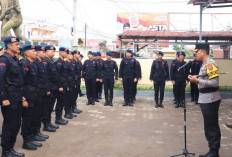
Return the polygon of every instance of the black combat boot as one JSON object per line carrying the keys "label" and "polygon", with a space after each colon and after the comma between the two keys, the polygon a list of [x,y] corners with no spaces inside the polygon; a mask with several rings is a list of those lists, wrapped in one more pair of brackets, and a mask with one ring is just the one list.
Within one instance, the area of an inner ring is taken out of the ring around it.
{"label": "black combat boot", "polygon": [[97,98],[96,97],[95,102],[99,102],[99,99]]}
{"label": "black combat boot", "polygon": [[112,104],[113,99],[110,99],[109,102],[109,106],[113,106],[113,102]]}
{"label": "black combat boot", "polygon": [[15,157],[14,153],[13,155],[11,151],[12,150],[2,150],[2,154],[1,157]]}
{"label": "black combat boot", "polygon": [[155,100],[156,106],[155,104],[155,108],[158,108],[159,107],[158,100]]}
{"label": "black combat boot", "polygon": [[38,135],[38,132],[35,136],[34,134],[34,140],[37,141],[45,141],[46,139],[46,138]]}
{"label": "black combat boot", "polygon": [[44,126],[43,131],[54,132],[56,131],[56,129],[52,127],[48,124],[44,124]]}
{"label": "black combat boot", "polygon": [[86,105],[91,105],[91,99],[88,99],[88,103],[87,101]]}
{"label": "black combat boot", "polygon": [[176,103],[175,108],[179,108],[180,102],[181,101],[176,100]]}
{"label": "black combat boot", "polygon": [[69,121],[62,118],[56,118],[55,123],[61,125],[67,125],[68,122]]}
{"label": "black combat boot", "polygon": [[199,157],[219,157],[219,150],[217,149],[210,148],[210,151],[207,153],[203,155],[199,155]]}
{"label": "black combat boot", "polygon": [[162,108],[164,108],[163,103],[162,105],[163,101],[164,100],[160,100],[160,102],[159,106]]}
{"label": "black combat boot", "polygon": [[42,137],[46,139],[50,138],[49,137],[49,136],[41,133],[39,129],[38,132],[38,136]]}
{"label": "black combat boot", "polygon": [[24,157],[26,155],[23,153],[16,152],[12,147],[11,152],[15,157]]}
{"label": "black combat boot", "polygon": [[130,99],[128,105],[131,107],[133,107],[133,101],[131,100]]}
{"label": "black combat boot", "polygon": [[124,106],[128,106],[128,102],[126,100],[123,105]]}
{"label": "black combat boot", "polygon": [[24,149],[31,150],[37,150],[37,146],[35,146],[35,145],[31,143],[30,138],[27,136],[23,136],[23,144],[22,148]]}
{"label": "black combat boot", "polygon": [[72,108],[72,113],[73,113],[79,114],[83,111],[77,108]]}
{"label": "black combat boot", "polygon": [[181,102],[180,105],[180,107],[184,108],[185,106],[185,104],[183,100],[179,101]]}
{"label": "black combat boot", "polygon": [[109,104],[108,99],[109,98],[105,97],[105,101],[104,106],[110,105]]}
{"label": "black combat boot", "polygon": [[[59,129],[59,126],[51,123],[50,121],[49,125],[54,128],[57,129]],[[64,119],[63,118],[63,120],[64,120]]]}
{"label": "black combat boot", "polygon": [[69,113],[65,113],[64,118],[71,119],[73,119],[73,116]]}
{"label": "black combat boot", "polygon": [[95,99],[93,97],[91,100],[91,104],[94,105],[95,105]]}
{"label": "black combat boot", "polygon": [[101,97],[102,93],[103,92],[99,92],[98,97],[98,99],[102,99],[102,95]]}
{"label": "black combat boot", "polygon": [[42,147],[42,144],[35,141],[35,138],[33,134],[32,133],[29,137],[30,142],[37,147]]}

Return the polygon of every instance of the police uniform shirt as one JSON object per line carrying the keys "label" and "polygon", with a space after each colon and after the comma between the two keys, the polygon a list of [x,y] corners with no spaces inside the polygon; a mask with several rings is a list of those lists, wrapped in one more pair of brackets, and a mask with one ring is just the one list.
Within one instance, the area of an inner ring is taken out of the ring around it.
{"label": "police uniform shirt", "polygon": [[68,77],[67,82],[67,86],[72,89],[75,85],[75,69],[76,65],[73,61],[71,62],[66,61],[67,69],[67,73]]}
{"label": "police uniform shirt", "polygon": [[47,57],[45,57],[43,61],[43,63],[47,72],[48,76],[46,77],[48,77],[48,81],[47,86],[48,84],[47,91],[57,90],[58,88],[58,78],[59,78],[57,70],[53,60],[52,60]]}
{"label": "police uniform shirt", "polygon": [[27,59],[26,58],[22,65],[23,75],[24,81],[23,94],[27,100],[29,106],[33,106],[34,104],[34,102],[37,98],[36,91],[37,93],[38,83],[38,79],[37,77],[38,73],[37,68],[35,64],[36,63],[31,62]]}
{"label": "police uniform shirt", "polygon": [[60,58],[55,62],[55,63],[59,77],[58,82],[58,87],[61,88],[66,88],[67,86],[66,80],[68,75],[67,74],[67,66],[65,61]]}
{"label": "police uniform shirt", "polygon": [[[102,72],[103,66],[104,61],[101,59],[97,59],[96,61],[98,65],[99,69],[99,71],[101,71]],[[103,73],[101,73],[99,76],[101,78],[103,78]]]}
{"label": "police uniform shirt", "polygon": [[126,58],[122,59],[120,66],[119,74],[119,78],[136,78],[140,77],[138,75],[138,70],[136,64],[136,62],[134,58],[130,58],[124,57]]}
{"label": "police uniform shirt", "polygon": [[176,61],[175,64],[174,66],[173,64],[173,70],[171,72],[171,80],[173,80],[177,82],[184,82],[188,80],[188,77],[187,79],[189,72],[189,67],[188,65],[185,67],[179,70],[178,69],[186,63],[185,61],[181,62],[180,61]]}
{"label": "police uniform shirt", "polygon": [[[13,86],[17,88],[22,88],[23,86],[23,81],[22,72],[19,65],[18,59],[15,57],[10,56],[10,54],[6,52],[0,57],[0,99],[1,101],[5,100],[9,100],[9,95],[12,95],[4,88],[7,86]],[[14,97],[15,100],[20,101],[22,100],[22,94],[18,94],[18,97]]]}
{"label": "police uniform shirt", "polygon": [[38,71],[38,76],[37,74],[38,80],[38,84],[45,85],[46,85],[47,81],[47,73],[45,67],[42,60],[41,62],[37,57],[34,61],[34,62],[36,66]]}
{"label": "police uniform shirt", "polygon": [[152,64],[150,76],[150,80],[161,81],[169,80],[169,72],[168,65],[167,61],[164,60],[160,61],[157,59],[158,60],[154,60]]}
{"label": "police uniform shirt", "polygon": [[103,78],[111,78],[115,76],[115,80],[118,80],[118,67],[116,62],[112,60],[110,61],[106,61],[108,60],[104,61],[103,66]]}
{"label": "police uniform shirt", "polygon": [[92,59],[94,60],[86,60],[83,65],[82,77],[85,79],[95,79],[99,78],[99,74],[100,74],[98,65],[96,61],[97,60]]}
{"label": "police uniform shirt", "polygon": [[[206,62],[206,64],[202,65],[199,75],[203,75],[205,77],[199,77],[199,81],[198,86],[199,90],[205,88],[218,88],[219,86],[219,73],[218,66],[213,59],[209,57]],[[216,91],[207,93],[203,93],[199,92],[199,97],[198,102],[201,103],[211,103],[220,100],[221,98],[219,91],[219,90]]]}

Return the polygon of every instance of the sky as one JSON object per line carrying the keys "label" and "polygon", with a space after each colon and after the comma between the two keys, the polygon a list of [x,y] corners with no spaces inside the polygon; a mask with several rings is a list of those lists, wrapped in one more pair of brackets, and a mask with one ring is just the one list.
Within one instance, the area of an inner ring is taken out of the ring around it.
{"label": "sky", "polygon": [[[84,33],[84,24],[87,23],[87,30],[90,36],[96,36],[96,35],[100,38],[110,39],[114,40],[117,33],[117,26],[116,24],[117,20],[116,14],[124,12],[127,13],[160,13],[179,12],[184,14],[178,15],[171,14],[171,20],[174,27],[173,29],[180,30],[199,29],[199,14],[196,14],[191,16],[185,13],[199,13],[200,10],[199,6],[188,5],[188,0],[77,0],[77,5],[78,31],[81,37]],[[70,28],[73,24],[73,20],[72,16],[74,7],[73,0],[19,0],[22,10],[23,17],[25,21],[44,21],[47,23],[54,24],[62,28],[63,33],[66,33],[70,31]],[[224,30],[227,26],[232,24],[232,15],[226,15],[213,15],[213,29],[212,24],[211,15],[203,15],[203,30]],[[206,9],[203,13],[232,13],[232,8],[218,8],[216,9]]]}

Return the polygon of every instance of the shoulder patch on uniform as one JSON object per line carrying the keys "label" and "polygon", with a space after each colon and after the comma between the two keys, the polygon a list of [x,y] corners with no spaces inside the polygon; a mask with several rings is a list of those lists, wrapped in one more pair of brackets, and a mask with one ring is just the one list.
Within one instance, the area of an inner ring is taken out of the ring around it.
{"label": "shoulder patch on uniform", "polygon": [[58,65],[62,65],[62,63],[58,63]]}
{"label": "shoulder patch on uniform", "polygon": [[0,63],[0,71],[4,71],[4,70],[6,66],[6,64],[4,63]]}
{"label": "shoulder patch on uniform", "polygon": [[216,78],[214,77],[219,77],[219,69],[215,66],[213,62],[210,62],[206,64],[207,72],[209,79]]}
{"label": "shoulder patch on uniform", "polygon": [[43,62],[43,64],[47,64],[47,62]]}

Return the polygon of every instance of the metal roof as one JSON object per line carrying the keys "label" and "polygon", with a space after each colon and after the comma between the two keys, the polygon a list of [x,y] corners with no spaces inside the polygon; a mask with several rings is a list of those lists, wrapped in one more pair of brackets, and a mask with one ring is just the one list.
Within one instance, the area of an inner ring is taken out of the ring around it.
{"label": "metal roof", "polygon": [[[177,32],[159,31],[130,31],[130,30],[118,35],[119,39],[148,39],[167,40],[198,40],[199,38],[199,32]],[[203,32],[202,35],[203,40],[225,40],[232,41],[232,32]]]}
{"label": "metal roof", "polygon": [[188,4],[199,5],[203,5],[204,9],[207,8],[212,8],[227,7],[232,7],[232,0],[189,0]]}

